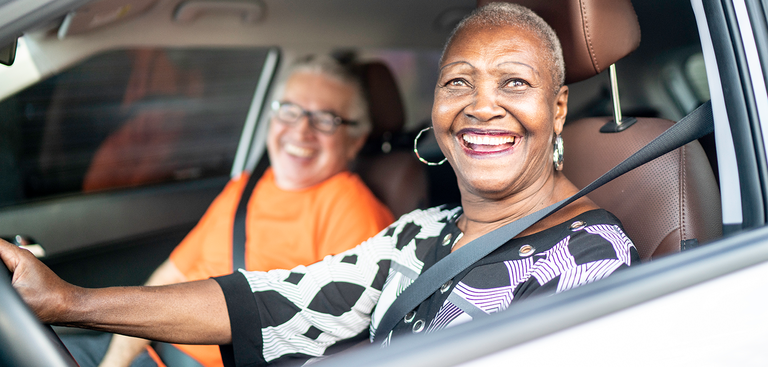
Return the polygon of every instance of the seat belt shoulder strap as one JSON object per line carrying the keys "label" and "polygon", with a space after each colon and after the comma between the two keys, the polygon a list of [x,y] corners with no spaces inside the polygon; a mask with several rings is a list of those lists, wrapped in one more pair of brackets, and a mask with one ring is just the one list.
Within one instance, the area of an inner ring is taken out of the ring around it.
{"label": "seat belt shoulder strap", "polygon": [[269,165],[269,161],[265,154],[260,160],[250,175],[241,195],[235,214],[233,229],[232,256],[232,270],[235,271],[238,269],[246,269],[245,261],[246,245],[246,221],[248,204],[256,185]]}

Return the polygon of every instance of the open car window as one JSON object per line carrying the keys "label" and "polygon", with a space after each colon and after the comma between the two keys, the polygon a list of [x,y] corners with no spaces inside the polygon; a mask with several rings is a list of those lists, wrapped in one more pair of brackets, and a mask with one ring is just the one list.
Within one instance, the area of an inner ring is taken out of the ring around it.
{"label": "open car window", "polygon": [[268,50],[264,48],[128,48],[104,52],[88,58],[65,70],[0,101],[0,112],[4,117],[0,123],[0,168],[4,178],[0,184],[0,207],[59,195],[134,187],[230,175],[239,140]]}

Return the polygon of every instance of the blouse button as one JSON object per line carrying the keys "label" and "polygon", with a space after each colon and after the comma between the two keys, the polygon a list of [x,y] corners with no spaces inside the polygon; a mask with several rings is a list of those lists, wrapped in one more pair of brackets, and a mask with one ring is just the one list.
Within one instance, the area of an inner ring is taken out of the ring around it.
{"label": "blouse button", "polygon": [[425,321],[420,319],[415,322],[412,329],[413,333],[419,333],[422,331],[423,331],[425,325]]}
{"label": "blouse button", "polygon": [[519,250],[519,256],[524,257],[526,257],[532,255],[536,249],[531,246],[527,244],[522,246],[521,247]]}
{"label": "blouse button", "polygon": [[577,231],[583,229],[586,225],[587,224],[583,221],[579,221],[581,220],[573,222],[570,226],[570,229],[573,231]]}
{"label": "blouse button", "polygon": [[444,293],[449,290],[452,284],[452,280],[447,280],[440,288],[440,289],[441,294]]}
{"label": "blouse button", "polygon": [[417,311],[413,310],[411,311],[405,315],[404,320],[405,323],[411,323],[414,319]]}
{"label": "blouse button", "polygon": [[445,246],[449,245],[451,242],[452,236],[453,235],[449,233],[443,238],[442,245]]}

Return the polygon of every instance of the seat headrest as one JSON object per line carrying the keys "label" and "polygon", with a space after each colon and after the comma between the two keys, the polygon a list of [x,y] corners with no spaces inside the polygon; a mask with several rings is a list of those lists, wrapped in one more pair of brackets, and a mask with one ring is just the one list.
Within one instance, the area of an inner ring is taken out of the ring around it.
{"label": "seat headrest", "polygon": [[[566,69],[566,85],[586,79],[598,74],[637,48],[640,41],[640,26],[630,0],[511,0],[506,2],[515,3],[528,7],[544,19],[556,32],[562,45]],[[495,1],[489,0],[478,0],[478,7]]]}
{"label": "seat headrest", "polygon": [[360,64],[360,73],[363,86],[368,98],[370,116],[373,126],[368,140],[381,138],[385,132],[394,133],[400,132],[403,128],[405,120],[405,113],[402,101],[398,87],[394,77],[390,70],[384,63],[377,61],[373,61]]}

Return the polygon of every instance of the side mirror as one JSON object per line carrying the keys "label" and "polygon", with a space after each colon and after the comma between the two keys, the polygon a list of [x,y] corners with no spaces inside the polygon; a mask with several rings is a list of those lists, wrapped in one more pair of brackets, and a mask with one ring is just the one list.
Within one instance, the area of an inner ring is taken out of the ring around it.
{"label": "side mirror", "polygon": [[0,48],[0,63],[8,66],[12,65],[15,59],[17,46],[18,42],[18,39],[15,39],[12,43],[4,47]]}

